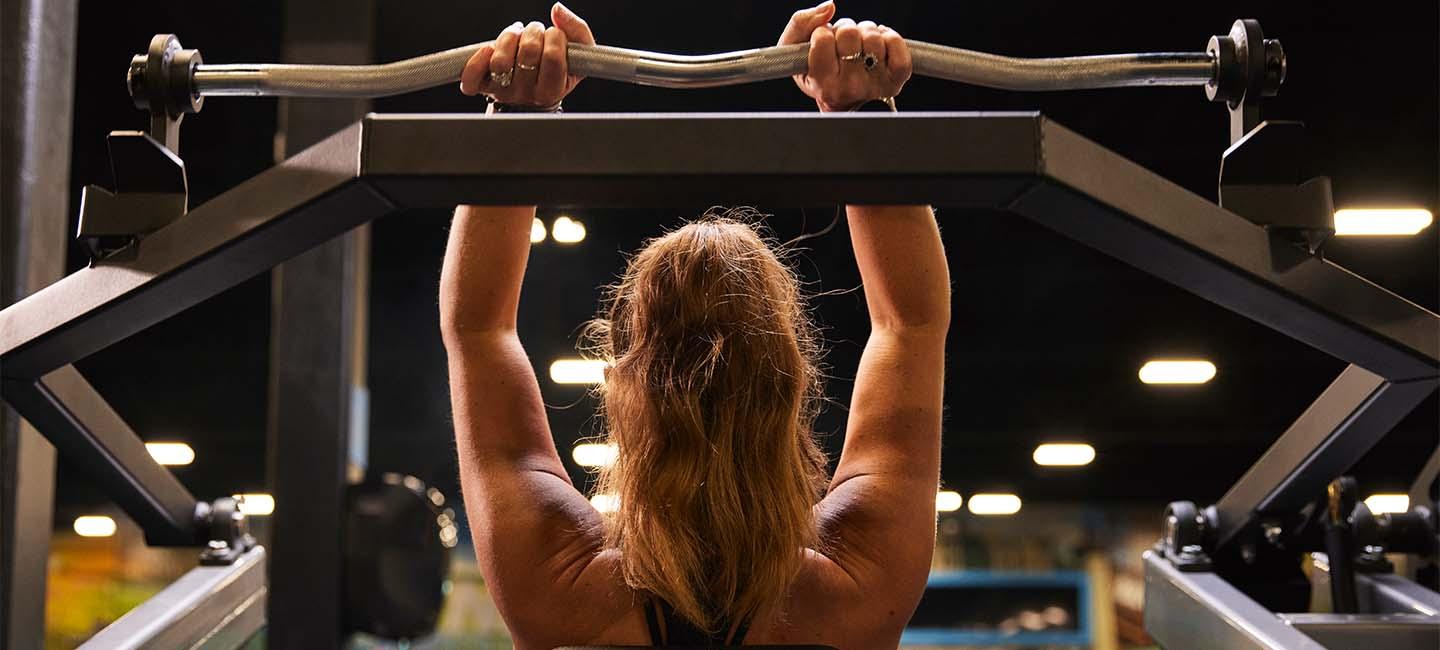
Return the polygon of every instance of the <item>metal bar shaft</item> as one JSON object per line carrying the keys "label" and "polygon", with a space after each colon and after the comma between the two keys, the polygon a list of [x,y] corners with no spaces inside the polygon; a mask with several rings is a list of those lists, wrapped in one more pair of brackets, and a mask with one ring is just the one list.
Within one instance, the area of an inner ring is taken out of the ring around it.
{"label": "metal bar shaft", "polygon": [[[1157,86],[1202,86],[1213,80],[1216,63],[1208,52],[1123,54],[1053,58],[1025,58],[1009,57],[909,40],[915,74],[1004,90],[1035,91]],[[203,96],[266,96],[370,98],[400,94],[457,82],[466,61],[476,50],[492,42],[484,42],[385,64],[367,65],[249,64],[199,65],[194,74],[194,88]],[[615,81],[670,88],[707,88],[786,78],[807,70],[808,44],[787,45],[709,55],[685,56],[605,46],[590,46],[571,43],[568,48],[568,63],[573,74]]]}

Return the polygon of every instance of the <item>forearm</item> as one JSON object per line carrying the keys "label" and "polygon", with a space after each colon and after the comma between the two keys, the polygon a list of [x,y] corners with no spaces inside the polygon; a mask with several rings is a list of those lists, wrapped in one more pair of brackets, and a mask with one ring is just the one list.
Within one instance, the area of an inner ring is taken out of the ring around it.
{"label": "forearm", "polygon": [[918,327],[944,329],[948,327],[950,312],[950,283],[947,263],[933,212],[928,206],[846,206],[853,248],[860,271],[872,327],[898,329]]}
{"label": "forearm", "polygon": [[448,343],[469,333],[514,330],[521,286],[530,248],[530,232],[535,213],[535,206],[511,206],[501,207],[460,205],[455,211],[443,264],[439,299],[442,331]]}

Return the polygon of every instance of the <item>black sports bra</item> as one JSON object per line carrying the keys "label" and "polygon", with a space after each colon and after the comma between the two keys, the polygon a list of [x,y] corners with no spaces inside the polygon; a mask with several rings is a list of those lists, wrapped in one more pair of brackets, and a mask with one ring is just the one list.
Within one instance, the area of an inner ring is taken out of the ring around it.
{"label": "black sports bra", "polygon": [[[668,647],[682,646],[725,647],[737,647],[742,645],[751,621],[747,619],[742,620],[728,639],[722,636],[729,631],[730,621],[721,621],[720,629],[725,631],[716,636],[708,635],[677,614],[668,604],[659,599],[651,598],[646,606],[646,618],[652,645]],[[660,623],[664,620],[663,629]]]}

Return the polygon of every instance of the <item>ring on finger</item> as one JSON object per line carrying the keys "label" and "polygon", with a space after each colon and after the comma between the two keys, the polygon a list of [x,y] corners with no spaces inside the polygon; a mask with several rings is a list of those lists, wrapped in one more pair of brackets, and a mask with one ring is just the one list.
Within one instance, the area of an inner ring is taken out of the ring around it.
{"label": "ring on finger", "polygon": [[857,52],[852,54],[840,55],[838,60],[845,61],[855,61],[861,59],[865,53],[861,52]]}
{"label": "ring on finger", "polygon": [[863,64],[866,71],[874,71],[877,67],[880,60],[875,54],[868,52],[863,52]]}
{"label": "ring on finger", "polygon": [[500,87],[505,88],[510,86],[513,80],[514,69],[501,72],[491,72],[492,80]]}
{"label": "ring on finger", "polygon": [[515,65],[516,68],[523,71],[534,71],[538,69],[538,66],[534,65],[528,65],[523,63],[517,62]]}

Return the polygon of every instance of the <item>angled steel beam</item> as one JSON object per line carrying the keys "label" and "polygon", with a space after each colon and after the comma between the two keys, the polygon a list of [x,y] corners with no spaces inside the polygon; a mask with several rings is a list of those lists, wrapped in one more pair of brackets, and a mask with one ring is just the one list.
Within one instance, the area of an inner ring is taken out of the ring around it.
{"label": "angled steel beam", "polygon": [[1440,377],[1440,316],[1296,246],[1274,240],[1266,230],[1192,193],[1049,120],[1041,120],[1043,175],[1054,182],[1039,184],[1018,199],[1011,208],[1041,224],[1228,309],[1392,381]]}
{"label": "angled steel beam", "polygon": [[33,379],[108,346],[225,290],[350,228],[392,211],[394,207],[366,187],[351,184],[358,171],[359,129],[358,123],[298,156],[260,174],[199,207],[142,241],[138,258],[129,262],[102,262],[72,274],[0,313],[0,372],[8,379]]}
{"label": "angled steel beam", "polygon": [[73,366],[65,366],[33,382],[6,380],[3,385],[5,399],[38,430],[48,438],[65,458],[81,467],[143,530],[148,544],[156,546],[185,546],[198,544],[196,530],[196,500],[171,473],[152,458],[140,439]]}
{"label": "angled steel beam", "polygon": [[[755,114],[706,116],[496,116],[458,115],[372,116],[208,202],[144,239],[133,262],[104,262],[78,272],[0,312],[0,372],[11,379],[32,379],[105,347],[356,226],[402,208],[452,206],[458,202],[623,205],[733,201],[786,203],[932,201],[973,206],[1000,207],[1033,180],[1038,167],[1035,114],[919,114],[898,119]],[[582,142],[560,154],[535,142]]]}
{"label": "angled steel beam", "polygon": [[[1034,114],[937,114],[828,116],[768,114],[690,115],[479,116],[469,115],[375,116],[215,199],[146,239],[136,262],[100,265],[73,275],[0,313],[0,369],[10,378],[32,378],[99,349],[356,225],[401,208],[446,206],[461,202],[630,205],[727,201],[787,204],[921,202],[978,207],[1004,206],[1235,311],[1394,381],[1440,376],[1440,317],[1296,247],[1275,244],[1261,228]],[[582,142],[559,153],[535,142]],[[507,152],[500,165],[490,151]]]}
{"label": "angled steel beam", "polygon": [[254,547],[230,565],[199,567],[191,570],[161,591],[102,630],[81,646],[82,650],[140,650],[180,648],[214,650],[227,650],[243,647],[266,625],[265,613],[268,590],[266,580],[266,556],[264,547]]}
{"label": "angled steel beam", "polygon": [[1398,383],[1390,382],[1356,365],[1351,365],[1308,407],[1216,504],[1218,519],[1215,543],[1222,547],[1261,513],[1296,510],[1319,497],[1327,484],[1347,470],[1437,387],[1435,379]]}
{"label": "angled steel beam", "polygon": [[1148,550],[1144,555],[1145,587],[1144,628],[1166,650],[1196,650],[1218,648],[1237,650],[1326,650],[1324,646],[1280,620],[1277,616],[1213,572],[1182,572],[1157,553]]}

